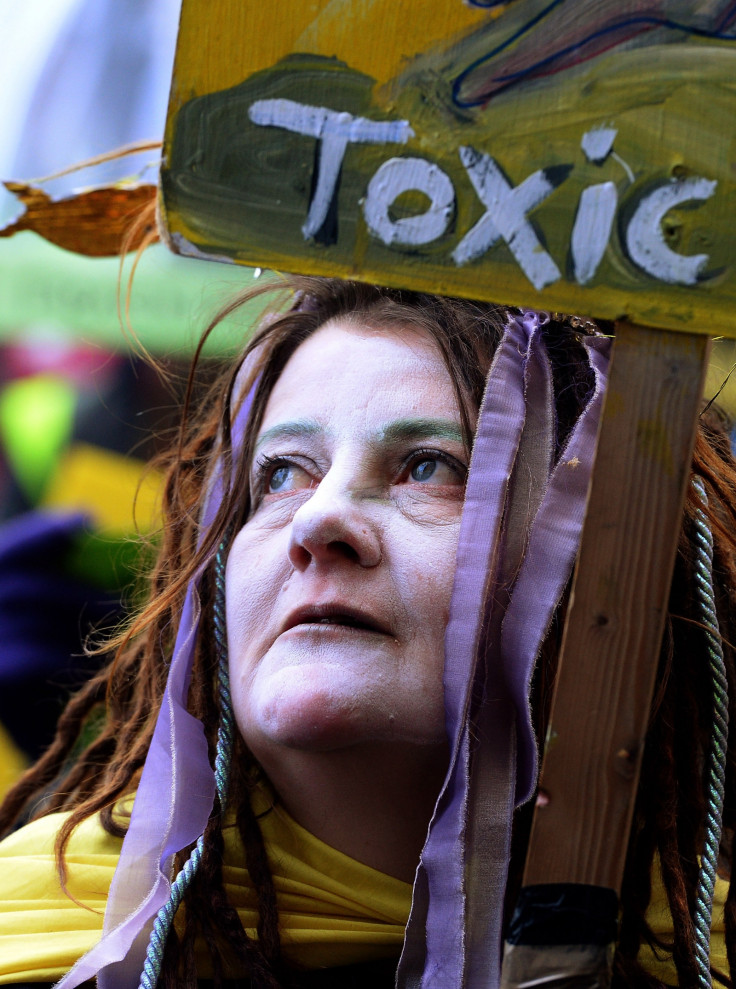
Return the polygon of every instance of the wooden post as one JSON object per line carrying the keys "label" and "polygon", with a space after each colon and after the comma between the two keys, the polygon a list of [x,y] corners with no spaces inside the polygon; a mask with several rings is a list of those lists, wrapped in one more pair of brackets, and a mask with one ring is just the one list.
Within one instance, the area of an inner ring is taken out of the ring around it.
{"label": "wooden post", "polygon": [[549,989],[607,989],[610,983],[617,910],[686,491],[709,346],[706,337],[618,325],[580,551],[565,628],[522,889],[504,953],[502,989],[544,984]]}
{"label": "wooden post", "polygon": [[566,882],[620,889],[687,484],[709,345],[704,337],[618,324],[581,548],[564,635],[540,783],[543,798],[536,807],[523,885]]}

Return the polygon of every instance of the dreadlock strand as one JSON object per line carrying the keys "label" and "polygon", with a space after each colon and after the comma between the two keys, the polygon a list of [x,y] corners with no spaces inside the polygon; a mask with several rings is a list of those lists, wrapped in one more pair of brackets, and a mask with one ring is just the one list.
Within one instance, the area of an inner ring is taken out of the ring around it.
{"label": "dreadlock strand", "polygon": [[675,774],[658,772],[657,759],[659,754],[672,751],[673,737],[673,723],[668,711],[671,705],[667,691],[673,663],[674,643],[672,621],[667,618],[660,654],[658,673],[659,684],[653,701],[651,718],[643,755],[640,785],[637,792],[631,836],[625,865],[621,895],[621,924],[617,953],[629,978],[638,970],[642,978],[644,973],[636,960],[643,941],[650,945],[672,953],[672,943],[662,942],[654,933],[645,916],[651,899],[653,869],[657,852],[657,808],[675,799],[671,791]]}
{"label": "dreadlock strand", "polygon": [[5,834],[15,825],[33,797],[45,789],[60,776],[75,746],[92,710],[99,705],[104,694],[104,674],[97,674],[71,699],[59,718],[55,738],[50,746],[36,764],[27,770],[7,793],[0,807],[0,833]]}
{"label": "dreadlock strand", "polygon": [[[202,861],[191,900],[193,911],[195,911],[210,955],[215,986],[219,987],[224,975],[221,956],[222,938],[216,935],[213,921],[217,914],[212,907],[213,897],[221,896],[227,901],[223,883],[222,865],[224,850],[221,816],[219,812],[210,818],[205,834]],[[232,923],[230,930],[235,932],[236,940],[240,941],[243,933],[239,917],[235,911],[236,923]]]}
{"label": "dreadlock strand", "polygon": [[655,825],[658,836],[657,843],[662,877],[673,922],[673,942],[671,950],[681,985],[695,985],[687,980],[695,971],[693,957],[688,962],[688,950],[692,940],[691,929],[692,925],[688,905],[688,893],[681,863],[677,830],[678,796],[678,782],[675,755],[676,718],[671,676],[659,713],[659,757],[656,761],[660,777],[659,798],[655,806]]}
{"label": "dreadlock strand", "polygon": [[259,910],[258,935],[265,955],[273,966],[279,968],[282,964],[282,952],[279,927],[278,904],[272,874],[269,866],[261,829],[252,807],[250,799],[240,802],[237,818],[237,825],[245,851],[247,869],[255,888]]}

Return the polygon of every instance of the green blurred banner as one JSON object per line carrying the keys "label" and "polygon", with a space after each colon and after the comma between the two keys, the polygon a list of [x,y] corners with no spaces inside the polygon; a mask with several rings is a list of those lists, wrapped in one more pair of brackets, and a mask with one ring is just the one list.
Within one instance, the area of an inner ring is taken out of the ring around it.
{"label": "green blurred banner", "polygon": [[[122,331],[116,307],[120,266],[118,258],[88,258],[59,249],[36,235],[27,231],[0,242],[0,340],[15,338],[33,330],[84,341],[117,351],[131,348],[132,340]],[[130,321],[139,340],[151,353],[184,356],[191,352],[212,315],[233,295],[256,284],[262,270],[177,257],[159,244],[147,249],[136,270],[131,300]],[[219,327],[207,350],[210,354],[238,348],[265,306],[260,298]],[[132,258],[126,258],[122,286],[123,304]]]}

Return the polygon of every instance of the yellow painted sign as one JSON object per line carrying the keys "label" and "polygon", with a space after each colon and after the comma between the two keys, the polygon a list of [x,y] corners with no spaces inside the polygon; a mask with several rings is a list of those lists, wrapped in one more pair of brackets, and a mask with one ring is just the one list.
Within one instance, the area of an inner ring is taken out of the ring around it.
{"label": "yellow painted sign", "polygon": [[624,317],[649,325],[736,337],[736,0],[470,0],[296,0],[276,8],[249,0],[184,0],[161,176],[162,211],[170,242],[180,252],[290,271],[351,277],[395,286],[610,318]]}

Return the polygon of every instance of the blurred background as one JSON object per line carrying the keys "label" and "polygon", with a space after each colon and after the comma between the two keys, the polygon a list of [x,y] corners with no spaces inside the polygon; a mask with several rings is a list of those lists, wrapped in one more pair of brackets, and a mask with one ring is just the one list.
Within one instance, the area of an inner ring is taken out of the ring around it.
{"label": "blurred background", "polygon": [[[92,629],[114,628],[133,593],[142,564],[137,532],[155,539],[158,477],[145,466],[176,422],[182,384],[195,343],[210,317],[234,292],[250,285],[260,272],[176,257],[160,244],[148,248],[135,271],[129,320],[137,340],[163,363],[174,380],[167,384],[141,355],[141,346],[122,328],[118,312],[120,261],[115,257],[87,257],[58,248],[32,231],[0,239],[0,794],[50,741],[59,712],[70,693],[99,661],[84,655],[83,644]],[[0,8],[0,179],[39,185],[37,180],[130,143],[162,140],[181,0],[26,0],[21,4],[3,3]],[[158,152],[156,148],[41,182],[41,188],[56,200],[99,185],[157,182]],[[209,361],[237,346],[247,328],[248,316],[226,326],[208,350]],[[17,198],[1,187],[0,227],[23,213]],[[122,273],[123,294],[133,259],[129,256]]]}
{"label": "blurred background", "polygon": [[[260,270],[179,258],[159,244],[147,249],[136,270],[129,319],[137,339],[164,364],[175,382],[167,386],[140,353],[140,348],[121,326],[118,310],[118,284],[126,285],[132,262],[129,257],[121,274],[119,258],[90,258],[58,248],[31,231],[0,239],[0,793],[48,743],[65,699],[98,662],[84,655],[83,644],[91,629],[112,628],[120,619],[142,564],[136,532],[155,537],[158,477],[144,467],[175,422],[183,375],[200,331],[225,300],[260,276]],[[174,53],[180,0],[5,0],[0,9],[0,179],[37,184],[39,179],[128,144],[162,139]],[[157,182],[158,151],[148,150],[40,183],[54,199],[109,183]],[[222,326],[207,354],[210,361],[238,346],[258,309]],[[736,358],[732,342],[719,342],[715,346],[706,396],[717,393]],[[0,187],[0,227],[23,211],[16,197]],[[736,409],[736,374],[719,398],[733,414]]]}

